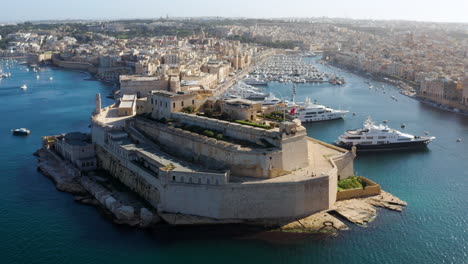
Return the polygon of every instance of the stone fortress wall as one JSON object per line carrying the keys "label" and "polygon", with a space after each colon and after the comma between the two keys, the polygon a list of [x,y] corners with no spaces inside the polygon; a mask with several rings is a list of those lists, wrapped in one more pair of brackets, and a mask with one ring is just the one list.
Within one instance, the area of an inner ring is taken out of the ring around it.
{"label": "stone fortress wall", "polygon": [[269,173],[268,169],[275,168],[275,164],[282,164],[281,150],[274,148],[273,150],[261,149],[244,149],[239,145],[234,144],[210,138],[181,129],[168,127],[168,126],[140,118],[135,118],[133,125],[153,140],[163,146],[167,151],[176,155],[181,156],[194,162],[199,162],[207,166],[211,169],[230,169],[233,175],[250,177],[269,178]]}
{"label": "stone fortress wall", "polygon": [[171,112],[171,118],[179,121],[186,124],[192,125],[196,125],[212,130],[219,131],[225,135],[234,138],[241,138],[248,141],[255,143],[261,139],[265,139],[272,144],[277,147],[281,147],[281,135],[279,131],[270,130],[266,130],[261,128],[249,127],[239,124],[231,122],[216,119],[193,115],[188,114],[180,112]]}
{"label": "stone fortress wall", "polygon": [[[209,173],[198,175],[191,172],[170,172],[160,171],[158,176],[136,165],[131,161],[119,158],[117,152],[106,148],[98,147],[97,153],[103,169],[107,170],[115,177],[146,200],[160,212],[175,213],[194,215],[219,219],[240,219],[244,220],[299,217],[308,215],[319,211],[328,209],[330,204],[333,204],[336,198],[336,192],[330,201],[329,191],[331,182],[329,175],[312,177],[302,181],[292,182],[259,182],[239,183],[221,182],[218,186]],[[206,179],[198,182],[197,177]],[[194,179],[191,183],[190,176]]]}

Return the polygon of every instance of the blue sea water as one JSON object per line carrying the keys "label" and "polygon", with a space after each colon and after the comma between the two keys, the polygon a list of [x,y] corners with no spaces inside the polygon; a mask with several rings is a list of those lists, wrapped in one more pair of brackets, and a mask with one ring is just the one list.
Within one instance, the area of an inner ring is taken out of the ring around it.
{"label": "blue sea water", "polygon": [[[195,262],[216,263],[453,263],[468,263],[468,207],[467,203],[468,117],[438,110],[399,94],[395,87],[385,84],[385,94],[380,90],[369,90],[364,78],[321,65],[324,71],[336,71],[348,81],[343,87],[324,84],[302,84],[297,86],[298,102],[310,97],[323,104],[356,112],[342,120],[306,124],[309,135],[327,142],[332,142],[346,129],[359,128],[369,114],[375,121],[388,120],[390,126],[399,129],[402,122],[406,125],[405,131],[416,134],[428,131],[437,138],[427,150],[359,155],[354,163],[356,172],[377,182],[387,191],[408,202],[408,206],[402,213],[379,209],[377,218],[365,228],[350,224],[351,229],[334,236],[257,233],[238,229],[234,227],[160,228],[149,232],[115,225],[95,208],[76,203],[71,195],[56,191],[53,183],[36,170],[37,162],[32,154],[40,145],[40,136],[76,131],[88,131],[89,117],[94,108],[94,95],[100,91],[106,106],[112,102],[104,97],[112,90],[112,86],[89,80],[85,73],[44,68],[39,71],[40,79],[36,81],[36,73],[26,71],[26,66],[14,64],[11,68],[12,77],[0,81],[0,144],[3,148],[0,152],[0,263],[191,263]],[[287,97],[291,95],[291,84],[271,83],[266,90]],[[27,137],[13,137],[9,129],[27,127],[33,132]],[[23,92],[19,87],[25,83],[29,88]],[[2,61],[4,72],[7,65]],[[374,87],[381,86],[376,81]],[[455,142],[460,137],[462,142]]]}

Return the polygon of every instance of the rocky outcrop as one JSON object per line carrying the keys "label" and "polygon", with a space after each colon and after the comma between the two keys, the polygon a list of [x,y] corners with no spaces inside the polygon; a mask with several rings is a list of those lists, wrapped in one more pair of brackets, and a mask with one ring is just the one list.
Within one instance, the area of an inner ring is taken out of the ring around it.
{"label": "rocky outcrop", "polygon": [[329,232],[335,232],[340,230],[344,230],[349,229],[343,222],[336,218],[331,215],[325,211],[323,211],[295,221],[293,221],[280,227],[280,230],[284,232],[306,233]]}
{"label": "rocky outcrop", "polygon": [[80,184],[99,202],[99,203],[104,209],[113,215],[114,222],[121,224],[125,224],[133,226],[147,227],[159,222],[160,221],[159,217],[148,209],[144,207],[133,206],[125,203],[117,197],[121,194],[110,191],[97,182],[92,177],[84,176],[79,179]]}
{"label": "rocky outcrop", "polygon": [[80,176],[78,171],[70,164],[64,160],[51,150],[42,148],[35,153],[38,158],[38,169],[55,183],[58,190],[71,193],[75,196],[75,201],[99,207],[112,216],[115,223],[128,225],[132,226],[149,227],[161,221],[158,215],[149,209],[142,206],[138,203],[131,204],[125,199],[127,195],[123,193],[108,189],[100,183],[106,180],[98,176]]}
{"label": "rocky outcrop", "polygon": [[348,220],[354,223],[364,225],[372,221],[377,215],[377,211],[375,207],[381,207],[401,212],[407,203],[388,193],[382,190],[380,194],[364,198],[350,199],[336,202],[333,208],[334,211]]}
{"label": "rocky outcrop", "polygon": [[45,149],[41,149],[36,152],[38,159],[38,168],[43,174],[51,179],[55,184],[57,189],[64,192],[68,192],[77,195],[81,195],[86,194],[86,190],[77,182],[78,177],[75,171],[67,167],[58,156],[49,150]]}

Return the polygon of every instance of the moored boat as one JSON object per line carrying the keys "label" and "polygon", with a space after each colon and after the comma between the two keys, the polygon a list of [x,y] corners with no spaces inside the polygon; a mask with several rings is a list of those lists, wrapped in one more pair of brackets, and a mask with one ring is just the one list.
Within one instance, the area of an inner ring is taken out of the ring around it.
{"label": "moored boat", "polygon": [[378,151],[391,150],[414,149],[425,147],[436,138],[434,137],[420,136],[416,136],[389,128],[386,124],[375,125],[373,121],[369,118],[364,121],[363,129],[349,130],[339,137],[335,145],[346,149],[350,149],[354,146],[357,151]]}
{"label": "moored boat", "polygon": [[298,104],[290,110],[290,114],[293,118],[297,118],[302,122],[315,122],[319,121],[332,120],[342,118],[347,115],[346,114],[350,112],[346,110],[337,110],[327,107],[323,105],[316,104],[311,102],[309,98],[306,98],[304,104]]}

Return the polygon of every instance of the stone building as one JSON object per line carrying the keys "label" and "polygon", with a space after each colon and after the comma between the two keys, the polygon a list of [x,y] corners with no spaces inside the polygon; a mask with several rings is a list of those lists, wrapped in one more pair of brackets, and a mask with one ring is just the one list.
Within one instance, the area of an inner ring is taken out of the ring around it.
{"label": "stone building", "polygon": [[138,98],[142,97],[146,97],[149,92],[155,90],[162,90],[167,91],[169,87],[169,78],[166,76],[161,77],[157,76],[152,77],[148,76],[124,75],[120,75],[120,90],[121,94],[126,94],[131,95],[129,94],[137,95]]}
{"label": "stone building", "polygon": [[152,118],[159,119],[164,118],[169,119],[172,112],[178,112],[182,111],[186,107],[192,106],[194,110],[199,108],[202,102],[197,99],[197,94],[190,92],[177,92],[177,93],[166,91],[152,91],[148,97],[148,106],[151,107],[151,114]]}
{"label": "stone building", "polygon": [[91,139],[89,135],[79,132],[74,132],[54,137],[54,148],[64,159],[69,161],[77,167],[81,171],[88,171],[93,170],[97,168],[95,148],[94,149],[94,144],[91,143]]}
{"label": "stone building", "polygon": [[248,100],[244,99],[233,99],[219,102],[220,106],[220,111],[227,114],[231,119],[240,120],[247,120],[252,121],[256,120],[257,113],[260,111],[262,106],[261,103]]}
{"label": "stone building", "polygon": [[137,98],[136,95],[128,95],[124,94],[120,100],[118,111],[119,116],[132,116],[136,114],[136,102]]}
{"label": "stone building", "polygon": [[462,103],[466,105],[468,105],[468,75],[466,75],[463,80],[463,84],[462,97]]}

